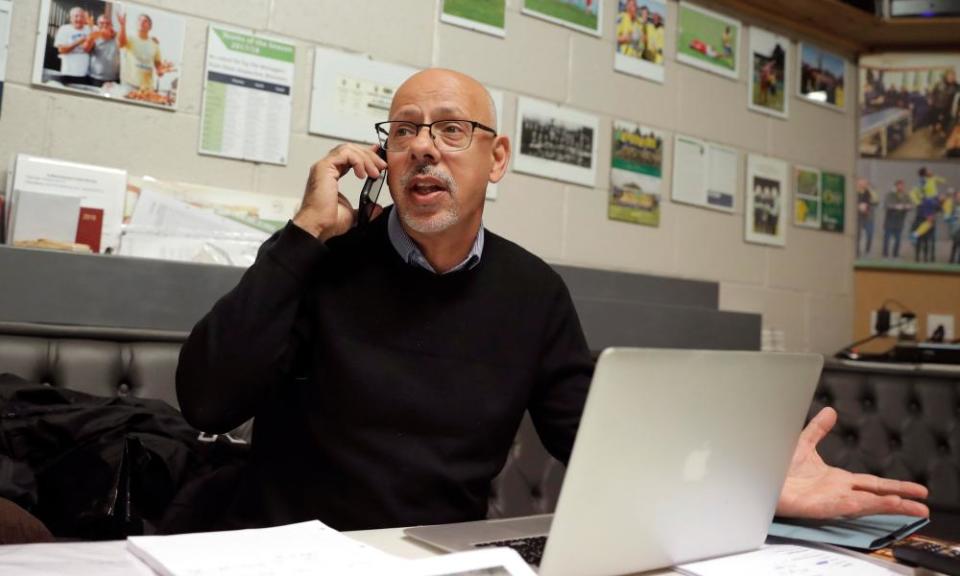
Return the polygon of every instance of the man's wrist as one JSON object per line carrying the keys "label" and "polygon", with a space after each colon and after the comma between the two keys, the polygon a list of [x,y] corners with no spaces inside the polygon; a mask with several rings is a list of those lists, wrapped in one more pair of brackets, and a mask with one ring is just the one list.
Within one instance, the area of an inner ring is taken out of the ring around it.
{"label": "man's wrist", "polygon": [[294,216],[292,220],[293,224],[310,234],[320,240],[326,227],[301,213]]}

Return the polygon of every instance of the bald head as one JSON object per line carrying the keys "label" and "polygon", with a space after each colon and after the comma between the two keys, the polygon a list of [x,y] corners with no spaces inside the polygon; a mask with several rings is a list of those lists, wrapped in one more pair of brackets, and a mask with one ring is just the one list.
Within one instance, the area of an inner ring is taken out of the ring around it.
{"label": "bald head", "polygon": [[457,71],[447,69],[431,68],[416,73],[406,80],[395,93],[390,110],[390,118],[394,119],[400,111],[408,111],[424,99],[442,95],[460,109],[449,112],[468,114],[461,119],[476,120],[497,130],[497,114],[494,102],[490,94],[482,84],[473,78]]}

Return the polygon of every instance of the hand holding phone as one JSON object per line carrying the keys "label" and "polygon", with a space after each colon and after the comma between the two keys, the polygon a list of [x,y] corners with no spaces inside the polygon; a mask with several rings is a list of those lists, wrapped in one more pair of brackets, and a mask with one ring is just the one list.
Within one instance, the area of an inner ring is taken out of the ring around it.
{"label": "hand holding phone", "polygon": [[[376,204],[388,171],[384,169],[377,178],[368,178],[364,184],[360,195],[357,216],[357,226],[362,227],[369,223],[373,210]],[[378,156],[386,162],[386,152],[382,147],[377,150]]]}

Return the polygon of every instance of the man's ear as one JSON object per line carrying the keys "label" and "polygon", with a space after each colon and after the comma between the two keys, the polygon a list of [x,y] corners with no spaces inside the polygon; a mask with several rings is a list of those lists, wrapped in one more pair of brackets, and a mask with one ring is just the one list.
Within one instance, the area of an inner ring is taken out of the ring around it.
{"label": "man's ear", "polygon": [[493,162],[489,174],[489,181],[493,183],[499,182],[506,173],[510,158],[511,152],[511,144],[509,138],[504,135],[500,135],[495,138],[492,149]]}

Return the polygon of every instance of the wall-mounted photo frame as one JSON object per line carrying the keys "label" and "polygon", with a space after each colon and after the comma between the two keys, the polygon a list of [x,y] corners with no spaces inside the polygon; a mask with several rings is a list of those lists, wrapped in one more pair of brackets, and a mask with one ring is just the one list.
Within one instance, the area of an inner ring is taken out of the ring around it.
{"label": "wall-mounted photo frame", "polygon": [[185,18],[164,11],[127,2],[113,2],[101,0],[42,0],[32,82],[47,88],[172,110],[176,109],[180,87],[185,29]]}
{"label": "wall-mounted photo frame", "polygon": [[661,131],[628,121],[614,120],[613,127],[611,165],[611,184],[608,202],[608,219],[655,227],[659,226],[662,201],[662,172],[666,135]]}
{"label": "wall-mounted photo frame", "polygon": [[748,242],[776,246],[786,246],[787,210],[790,205],[789,183],[787,176],[787,163],[781,160],[748,153],[747,158],[745,220],[745,240]]}
{"label": "wall-mounted photo frame", "polygon": [[845,111],[846,87],[846,62],[843,57],[823,49],[813,44],[800,42],[798,50],[799,60],[798,72],[797,95],[804,100],[841,112]]}
{"label": "wall-mounted photo frame", "polygon": [[750,56],[748,99],[748,109],[788,120],[790,95],[789,87],[790,77],[787,69],[790,58],[791,43],[788,38],[757,27],[751,27],[749,35]]}
{"label": "wall-mounted photo frame", "polygon": [[821,225],[821,171],[816,168],[798,165],[793,168],[794,200],[794,225],[801,227],[819,229]]}
{"label": "wall-mounted photo frame", "polygon": [[603,0],[523,0],[522,13],[598,37],[602,35],[603,9]]}
{"label": "wall-mounted photo frame", "polygon": [[514,166],[515,171],[559,180],[590,187],[595,187],[598,150],[599,119],[595,116],[542,101],[522,97],[518,98]]}
{"label": "wall-mounted photo frame", "polygon": [[665,75],[663,59],[665,50],[667,9],[665,1],[660,0],[618,0],[618,9],[615,30],[617,46],[614,59],[614,67],[616,71],[653,81],[663,83]]}
{"label": "wall-mounted photo frame", "polygon": [[506,0],[443,0],[441,9],[440,20],[443,22],[502,38],[506,35],[505,24]]}
{"label": "wall-mounted photo frame", "polygon": [[685,64],[735,80],[739,78],[739,51],[742,28],[741,21],[690,3],[681,1],[679,5],[679,14],[677,28],[677,60]]}

